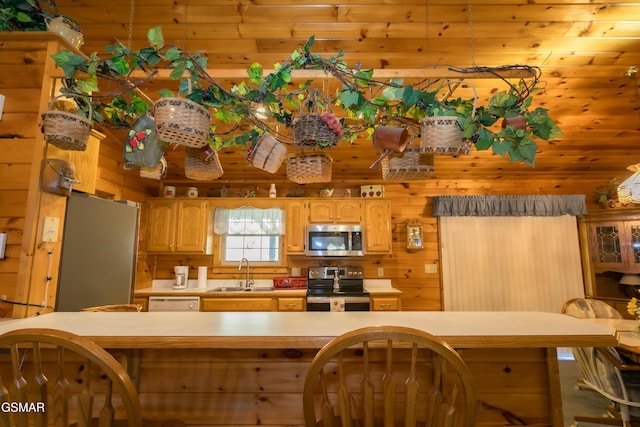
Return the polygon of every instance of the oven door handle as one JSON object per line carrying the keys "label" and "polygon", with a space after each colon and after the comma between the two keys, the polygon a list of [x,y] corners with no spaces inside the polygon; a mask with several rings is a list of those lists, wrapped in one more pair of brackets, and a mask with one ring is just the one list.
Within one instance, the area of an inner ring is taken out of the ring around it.
{"label": "oven door handle", "polygon": [[333,296],[307,296],[306,303],[329,303],[332,298],[343,298],[345,303],[345,304],[350,303],[368,303],[371,299],[367,296],[348,296],[342,297],[338,295]]}

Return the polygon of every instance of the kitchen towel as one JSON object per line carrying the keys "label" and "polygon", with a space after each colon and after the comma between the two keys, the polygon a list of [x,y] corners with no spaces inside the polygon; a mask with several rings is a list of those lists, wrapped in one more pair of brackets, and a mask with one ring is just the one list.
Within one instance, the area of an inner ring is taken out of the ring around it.
{"label": "kitchen towel", "polygon": [[341,312],[345,311],[345,299],[340,297],[330,297],[330,311],[337,312]]}
{"label": "kitchen towel", "polygon": [[197,287],[200,288],[206,288],[207,286],[207,266],[199,266],[198,269],[198,276]]}

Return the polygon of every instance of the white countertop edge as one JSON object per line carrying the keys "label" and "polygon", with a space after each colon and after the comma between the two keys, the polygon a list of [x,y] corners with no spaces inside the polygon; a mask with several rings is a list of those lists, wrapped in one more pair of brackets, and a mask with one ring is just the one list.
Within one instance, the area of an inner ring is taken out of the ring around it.
{"label": "white countertop edge", "polygon": [[65,330],[82,336],[105,337],[320,337],[335,336],[354,329],[375,325],[394,325],[418,328],[437,336],[457,336],[461,337],[490,336],[498,337],[505,336],[527,337],[542,336],[615,336],[615,328],[555,313],[537,312],[446,312],[407,311],[401,312],[170,312],[117,313],[113,312],[59,312],[7,322],[0,323],[0,333],[23,328],[51,328]]}

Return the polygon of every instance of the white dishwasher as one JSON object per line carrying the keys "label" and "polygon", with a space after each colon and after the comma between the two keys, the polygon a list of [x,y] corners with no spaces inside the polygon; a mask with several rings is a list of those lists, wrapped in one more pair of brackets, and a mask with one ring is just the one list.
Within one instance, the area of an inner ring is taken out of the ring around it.
{"label": "white dishwasher", "polygon": [[150,296],[148,304],[148,312],[157,311],[193,311],[195,312],[200,311],[200,297],[196,296]]}

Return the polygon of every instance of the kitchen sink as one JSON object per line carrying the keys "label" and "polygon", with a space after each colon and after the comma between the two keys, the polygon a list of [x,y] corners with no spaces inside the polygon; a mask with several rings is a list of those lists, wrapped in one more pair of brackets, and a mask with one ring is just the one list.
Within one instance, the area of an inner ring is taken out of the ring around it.
{"label": "kitchen sink", "polygon": [[243,287],[219,287],[208,290],[207,292],[241,292],[248,291],[248,289]]}
{"label": "kitchen sink", "polygon": [[255,287],[246,288],[244,287],[219,287],[208,290],[207,292],[252,292],[250,291],[257,292],[261,292],[272,291],[274,287],[265,287],[257,286]]}

